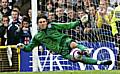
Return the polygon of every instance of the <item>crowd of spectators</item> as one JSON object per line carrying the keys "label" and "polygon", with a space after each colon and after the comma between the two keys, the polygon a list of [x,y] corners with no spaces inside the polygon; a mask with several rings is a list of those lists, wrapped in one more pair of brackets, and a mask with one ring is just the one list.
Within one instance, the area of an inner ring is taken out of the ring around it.
{"label": "crowd of spectators", "polygon": [[[111,26],[110,24],[112,17],[113,12],[115,7],[119,4],[119,0],[113,4],[112,4],[110,0],[38,0],[38,14],[41,13],[43,13],[48,17],[49,23],[54,22],[65,23],[74,21],[78,20],[81,22],[79,26],[78,26],[74,29],[68,30],[64,30],[60,32],[66,33],[72,37],[73,38],[79,41],[80,40],[90,41],[107,40],[111,40],[113,37],[111,30]],[[16,2],[15,6],[14,3],[10,9],[9,4],[9,0],[1,0],[0,17],[0,45],[17,45],[15,44],[22,42],[20,43],[28,44],[30,41],[32,37],[31,34],[31,26],[32,20],[31,22],[32,16],[32,10],[30,6],[29,9],[27,9],[27,12],[21,11],[21,10],[17,2]],[[28,14],[20,14],[23,13],[23,12]],[[19,2],[21,0],[15,0]],[[29,6],[31,5],[27,5]],[[105,37],[106,36],[108,37]]]}
{"label": "crowd of spectators", "polygon": [[32,37],[31,35],[30,28],[31,24],[30,26],[31,22],[30,20],[31,18],[31,12],[32,11],[28,10],[28,15],[21,15],[20,7],[16,5],[12,6],[12,8],[9,7],[9,0],[1,0],[1,4],[0,15],[1,16],[0,21],[0,25],[1,23],[0,28],[0,45],[15,45],[19,43],[20,42],[26,44],[28,44],[30,41]]}

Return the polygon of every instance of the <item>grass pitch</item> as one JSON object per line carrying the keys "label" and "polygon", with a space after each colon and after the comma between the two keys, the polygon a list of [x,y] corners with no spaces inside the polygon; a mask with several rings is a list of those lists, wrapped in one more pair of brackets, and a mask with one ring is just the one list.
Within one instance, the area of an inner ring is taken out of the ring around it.
{"label": "grass pitch", "polygon": [[54,71],[40,72],[0,72],[0,74],[120,74],[120,70],[84,70],[82,71]]}

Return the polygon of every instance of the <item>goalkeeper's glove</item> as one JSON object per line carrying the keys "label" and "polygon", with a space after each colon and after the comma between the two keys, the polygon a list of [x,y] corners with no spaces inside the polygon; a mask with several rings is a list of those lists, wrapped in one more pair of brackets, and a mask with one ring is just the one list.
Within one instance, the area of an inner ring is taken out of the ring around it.
{"label": "goalkeeper's glove", "polygon": [[17,48],[22,49],[23,49],[25,45],[22,43],[18,43],[16,46]]}
{"label": "goalkeeper's glove", "polygon": [[86,57],[90,57],[90,55],[91,51],[93,50],[88,48],[84,50],[83,49],[82,54],[88,56]]}

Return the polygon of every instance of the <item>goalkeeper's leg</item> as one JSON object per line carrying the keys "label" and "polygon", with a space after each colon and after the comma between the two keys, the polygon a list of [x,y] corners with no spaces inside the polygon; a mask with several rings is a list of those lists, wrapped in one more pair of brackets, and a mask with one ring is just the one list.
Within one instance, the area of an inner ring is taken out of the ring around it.
{"label": "goalkeeper's leg", "polygon": [[79,61],[85,64],[90,64],[97,65],[101,64],[102,65],[111,65],[112,63],[112,61],[110,60],[105,60],[101,61],[88,57],[82,57],[80,61],[79,59]]}
{"label": "goalkeeper's leg", "polygon": [[112,64],[112,61],[110,60],[101,61],[91,58],[92,57],[83,56],[83,54],[81,54],[81,50],[77,48],[76,48],[72,50],[69,56],[68,54],[66,57],[71,58],[69,59],[75,62],[81,62],[85,64],[100,65],[98,64],[108,65]]}

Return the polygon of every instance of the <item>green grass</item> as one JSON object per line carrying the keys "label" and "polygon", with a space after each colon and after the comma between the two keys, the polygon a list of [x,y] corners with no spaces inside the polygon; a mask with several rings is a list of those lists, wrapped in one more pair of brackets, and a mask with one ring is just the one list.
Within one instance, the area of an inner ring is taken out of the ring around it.
{"label": "green grass", "polygon": [[40,72],[0,72],[0,74],[120,74],[120,70],[85,70],[87,71],[83,70],[85,71],[54,71]]}
{"label": "green grass", "polygon": [[85,71],[54,71],[40,72],[0,72],[0,74],[120,74],[120,70],[85,70],[87,71],[83,70]]}

